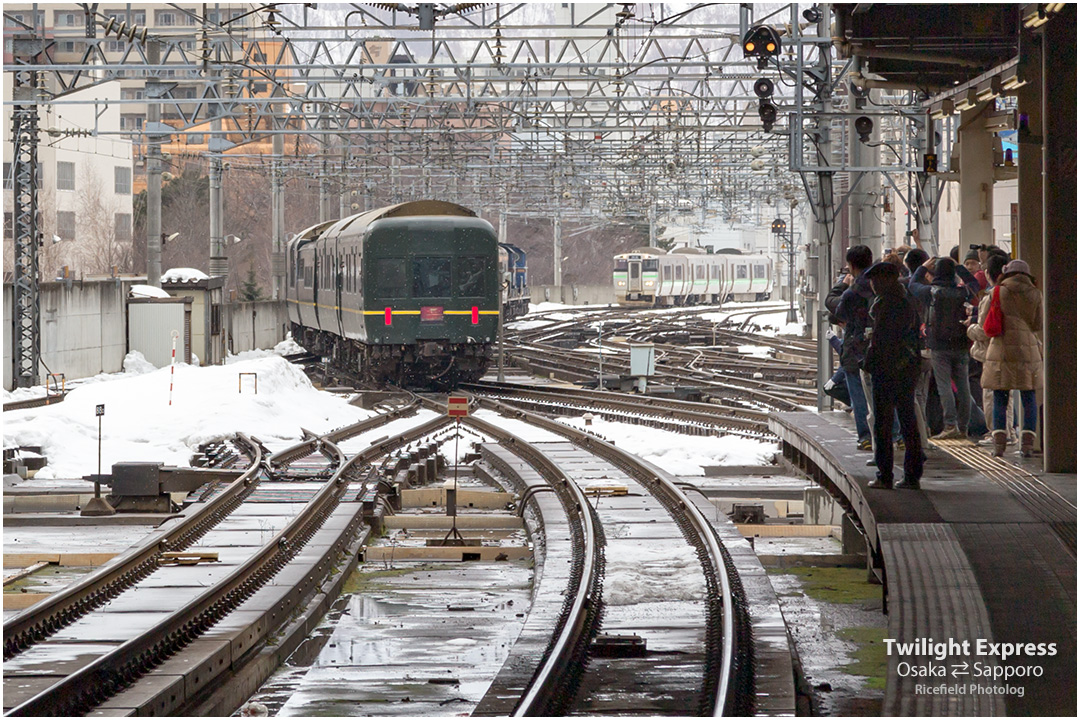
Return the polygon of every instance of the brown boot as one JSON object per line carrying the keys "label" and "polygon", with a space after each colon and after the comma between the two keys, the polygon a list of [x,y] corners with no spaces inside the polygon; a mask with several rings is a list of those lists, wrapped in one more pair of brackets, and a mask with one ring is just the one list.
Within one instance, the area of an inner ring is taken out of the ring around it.
{"label": "brown boot", "polygon": [[1007,432],[1003,431],[993,431],[994,448],[993,453],[993,457],[1003,457],[1007,443]]}
{"label": "brown boot", "polygon": [[1021,433],[1021,453],[1023,457],[1028,458],[1034,456],[1035,432],[1024,430]]}

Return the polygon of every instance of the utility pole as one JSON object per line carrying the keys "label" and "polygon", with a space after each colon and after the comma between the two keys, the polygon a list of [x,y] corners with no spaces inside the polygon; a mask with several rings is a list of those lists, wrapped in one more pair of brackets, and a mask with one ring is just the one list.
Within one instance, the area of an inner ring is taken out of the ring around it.
{"label": "utility pole", "polygon": [[[833,173],[830,169],[817,172],[818,188],[818,207],[816,215],[816,241],[818,258],[815,287],[816,298],[814,323],[816,334],[818,362],[817,373],[817,407],[819,411],[829,410],[831,400],[824,392],[824,386],[831,376],[831,351],[826,335],[828,319],[824,301],[829,288],[832,262],[833,238],[830,231],[834,226]],[[818,59],[816,71],[816,107],[826,118],[831,111],[831,41],[831,24],[832,10],[830,4],[819,4],[820,17],[818,24],[818,37],[827,39],[818,44]],[[832,162],[831,143],[829,122],[825,119],[818,128],[817,155],[827,165]]]}
{"label": "utility pole", "polygon": [[795,306],[794,289],[795,263],[794,203],[789,203],[788,247],[788,284],[789,306],[787,321],[790,324],[797,322],[797,314]]}
{"label": "utility pole", "polygon": [[[162,168],[161,143],[163,139],[160,120],[161,108],[158,101],[162,94],[162,86],[156,75],[149,75],[145,82],[145,96],[148,104],[146,125],[144,132],[147,144],[146,156],[147,182],[147,284],[160,288],[162,269],[162,237],[161,216]],[[160,64],[160,42],[150,39],[147,43],[147,64],[153,66]]]}
{"label": "utility pole", "polygon": [[[228,273],[228,262],[226,254],[223,227],[223,218],[224,206],[222,189],[223,163],[221,155],[211,150],[209,179],[210,209],[210,259],[209,274],[213,276],[226,277]],[[220,114],[220,106],[218,106],[220,115],[211,121],[211,133],[208,143],[208,148],[220,140],[221,125]]]}
{"label": "utility pole", "polygon": [[560,289],[560,302],[561,300],[562,272],[562,249],[561,220],[560,215],[556,212],[553,223],[554,259],[554,286]]}
{"label": "utility pole", "polygon": [[272,299],[279,300],[284,297],[285,272],[284,253],[284,204],[282,159],[284,154],[284,135],[275,132],[272,139],[272,148],[273,158],[271,168],[272,211],[272,238],[271,266],[272,272]]}

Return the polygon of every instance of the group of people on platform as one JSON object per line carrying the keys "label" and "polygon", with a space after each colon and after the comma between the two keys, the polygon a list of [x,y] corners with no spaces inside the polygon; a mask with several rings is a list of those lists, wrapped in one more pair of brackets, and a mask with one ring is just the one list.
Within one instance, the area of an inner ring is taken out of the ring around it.
{"label": "group of people on platform", "polygon": [[[1027,263],[994,246],[972,246],[961,264],[957,246],[948,257],[932,258],[921,248],[899,248],[875,263],[871,248],[859,244],[846,250],[846,265],[825,301],[832,323],[841,327],[842,338],[830,333],[830,341],[840,357],[840,367],[825,387],[826,392],[852,408],[858,436],[858,449],[873,452],[878,477],[870,487],[919,489],[930,428],[940,414],[941,430],[932,438],[992,445],[995,457],[1003,456],[1009,444],[1016,444],[1012,391],[1020,391],[1020,451],[1026,458],[1034,454],[1042,377],[1041,296]],[[903,479],[894,485],[893,446],[904,449]]]}

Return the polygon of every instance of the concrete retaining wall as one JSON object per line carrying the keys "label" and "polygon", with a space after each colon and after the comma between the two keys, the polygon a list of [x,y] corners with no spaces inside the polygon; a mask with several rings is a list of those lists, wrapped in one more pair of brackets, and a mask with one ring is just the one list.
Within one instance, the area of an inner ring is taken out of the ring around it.
{"label": "concrete retaining wall", "polygon": [[237,353],[254,349],[269,349],[284,339],[288,324],[286,305],[284,301],[259,301],[234,303],[223,306],[223,317],[227,346],[230,352]]}
{"label": "concrete retaining wall", "polygon": [[611,285],[579,285],[570,284],[561,286],[546,285],[530,286],[531,303],[552,302],[573,305],[602,305],[611,304],[616,302],[614,290]]}
{"label": "concrete retaining wall", "polygon": [[[126,297],[132,283],[128,280],[106,280],[44,283],[40,285],[41,333],[41,355],[43,363],[51,372],[64,373],[67,379],[83,378],[105,372],[120,372],[126,351]],[[12,389],[12,317],[13,289],[12,284],[4,283],[4,358],[3,379],[5,389]],[[43,366],[39,371],[39,383],[44,383],[47,371]]]}
{"label": "concrete retaining wall", "polygon": [[[144,281],[140,279],[106,279],[70,282],[47,282],[40,285],[41,329],[41,355],[44,367],[39,368],[39,384],[44,384],[46,372],[64,373],[67,380],[120,371],[126,354],[127,298],[131,285]],[[223,306],[223,323],[229,339],[231,352],[272,347],[283,339],[288,322],[285,302],[264,301],[251,303],[236,303]],[[13,329],[12,325],[13,286],[6,282],[3,289],[4,337],[3,352],[3,382],[5,390],[13,390]]]}

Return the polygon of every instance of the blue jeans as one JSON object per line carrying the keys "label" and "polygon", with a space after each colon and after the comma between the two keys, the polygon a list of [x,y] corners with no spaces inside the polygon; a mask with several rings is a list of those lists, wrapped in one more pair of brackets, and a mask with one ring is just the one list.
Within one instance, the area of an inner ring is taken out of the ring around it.
{"label": "blue jeans", "polygon": [[[968,427],[972,405],[968,375],[968,366],[969,354],[967,350],[931,350],[931,358],[936,385],[942,406],[945,426],[954,426],[960,429],[966,434]],[[952,388],[953,383],[957,386],[958,392],[955,397]]]}
{"label": "blue jeans", "polygon": [[[1021,403],[1023,408],[1022,429],[1027,431],[1036,432],[1038,416],[1038,410],[1035,390],[1020,390]],[[993,427],[995,431],[1006,431],[1006,413],[1009,390],[994,390]]]}
{"label": "blue jeans", "polygon": [[858,371],[853,373],[845,371],[845,379],[849,394],[859,440],[869,440],[871,436],[871,431],[867,420],[868,412],[867,402],[860,377]]}

